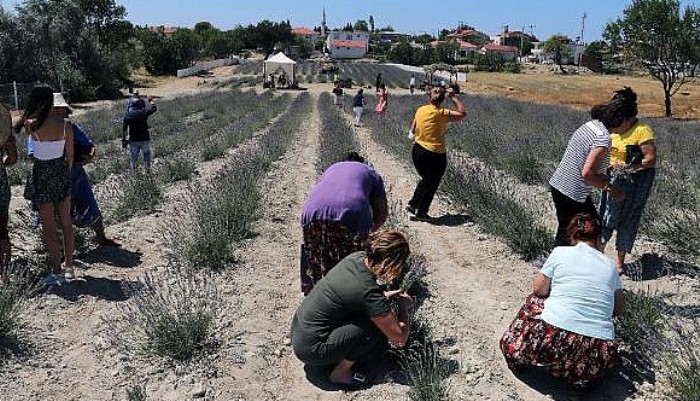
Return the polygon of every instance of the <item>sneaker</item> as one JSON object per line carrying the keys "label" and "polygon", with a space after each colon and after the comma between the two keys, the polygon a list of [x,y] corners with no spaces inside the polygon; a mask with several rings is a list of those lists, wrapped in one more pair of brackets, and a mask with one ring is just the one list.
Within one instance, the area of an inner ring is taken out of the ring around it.
{"label": "sneaker", "polygon": [[435,218],[432,217],[425,213],[418,213],[411,218],[411,220],[416,221],[431,223],[435,223]]}
{"label": "sneaker", "polygon": [[59,286],[65,283],[67,281],[66,280],[65,276],[61,273],[51,273],[42,279],[42,284],[48,287],[49,286],[55,286],[53,285]]}
{"label": "sneaker", "polygon": [[64,278],[64,282],[66,279],[71,280],[76,278],[75,271],[73,265],[67,265],[63,264]]}

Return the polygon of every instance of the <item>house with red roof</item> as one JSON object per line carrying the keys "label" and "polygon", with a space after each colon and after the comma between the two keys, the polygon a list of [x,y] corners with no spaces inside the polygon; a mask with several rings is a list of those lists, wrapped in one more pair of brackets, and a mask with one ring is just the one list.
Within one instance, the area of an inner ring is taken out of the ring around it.
{"label": "house with red roof", "polygon": [[340,59],[356,59],[364,57],[367,53],[369,48],[369,32],[354,31],[354,32],[337,31],[330,32],[326,41],[326,48],[333,58]]}
{"label": "house with red roof", "polygon": [[503,57],[504,60],[512,60],[518,57],[520,52],[518,48],[514,46],[507,46],[490,43],[483,46],[479,51],[480,54],[494,53],[499,54]]}
{"label": "house with red roof", "polygon": [[299,26],[301,27],[295,27],[291,29],[292,33],[295,37],[299,37],[310,43],[314,44],[321,37],[320,33],[309,27]]}

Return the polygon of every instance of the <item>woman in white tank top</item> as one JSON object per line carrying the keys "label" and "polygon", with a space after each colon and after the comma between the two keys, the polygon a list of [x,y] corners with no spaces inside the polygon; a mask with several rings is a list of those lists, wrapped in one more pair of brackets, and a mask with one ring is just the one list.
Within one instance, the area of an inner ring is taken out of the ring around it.
{"label": "woman in white tank top", "polygon": [[[25,197],[33,202],[39,209],[42,223],[44,240],[48,251],[51,265],[51,273],[43,280],[46,285],[60,285],[67,278],[73,278],[72,260],[74,248],[74,241],[70,213],[71,175],[70,170],[73,159],[73,145],[72,128],[69,121],[62,118],[53,108],[55,102],[66,103],[60,93],[55,100],[52,88],[46,85],[37,85],[32,89],[24,114],[15,127],[15,131],[25,130],[35,140],[34,161],[30,178],[25,189]],[[57,209],[63,234],[64,260],[62,267],[55,217]]]}

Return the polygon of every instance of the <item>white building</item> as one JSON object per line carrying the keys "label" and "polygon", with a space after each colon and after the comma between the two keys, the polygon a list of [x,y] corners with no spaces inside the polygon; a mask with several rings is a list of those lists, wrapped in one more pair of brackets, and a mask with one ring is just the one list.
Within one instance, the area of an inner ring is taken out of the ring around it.
{"label": "white building", "polygon": [[340,59],[356,59],[364,57],[367,54],[369,46],[369,33],[358,31],[353,32],[337,31],[329,32],[326,42],[326,48],[330,53],[333,58]]}

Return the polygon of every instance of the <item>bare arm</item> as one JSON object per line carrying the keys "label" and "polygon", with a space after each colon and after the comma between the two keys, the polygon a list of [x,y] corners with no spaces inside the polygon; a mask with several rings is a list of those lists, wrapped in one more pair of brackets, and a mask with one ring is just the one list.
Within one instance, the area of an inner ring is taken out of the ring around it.
{"label": "bare arm", "polygon": [[410,304],[410,298],[404,298],[402,297],[399,302],[400,308],[399,318],[391,311],[375,316],[371,318],[372,322],[377,326],[388,339],[390,343],[400,347],[406,346],[410,332],[409,322],[408,320]]}
{"label": "bare arm", "polygon": [[590,150],[587,158],[581,173],[581,175],[585,183],[591,186],[605,190],[610,192],[612,197],[617,202],[624,200],[624,193],[618,188],[610,185],[606,177],[599,173],[600,167],[603,163],[607,155],[608,150],[603,147],[595,147]]}
{"label": "bare arm", "polygon": [[17,157],[18,159],[17,153],[16,140],[14,134],[11,133],[3,146],[5,154],[3,161],[4,166],[9,166],[14,165],[17,161]]}
{"label": "bare arm", "polygon": [[536,296],[541,297],[545,297],[549,296],[551,279],[542,273],[538,273],[533,281],[533,292]]}
{"label": "bare arm", "polygon": [[624,292],[620,289],[619,289],[615,291],[614,299],[614,303],[613,316],[621,316],[624,312],[625,305],[624,304]]}
{"label": "bare arm", "polygon": [[653,139],[640,144],[643,157],[642,161],[637,165],[632,166],[634,167],[643,169],[650,168],[654,168],[656,164],[656,147]]}
{"label": "bare arm", "polygon": [[463,102],[457,97],[452,89],[447,89],[446,96],[451,99],[452,103],[456,106],[456,110],[450,110],[450,121],[455,122],[461,121],[466,115],[466,108]]}
{"label": "bare arm", "polygon": [[65,150],[66,160],[69,168],[72,168],[74,159],[74,144],[72,123],[66,120],[64,129],[66,133],[65,140]]}

